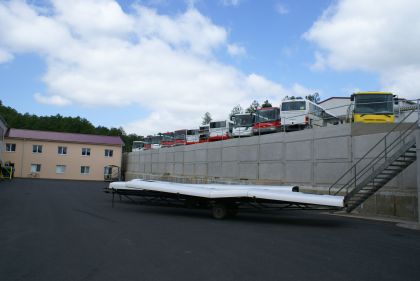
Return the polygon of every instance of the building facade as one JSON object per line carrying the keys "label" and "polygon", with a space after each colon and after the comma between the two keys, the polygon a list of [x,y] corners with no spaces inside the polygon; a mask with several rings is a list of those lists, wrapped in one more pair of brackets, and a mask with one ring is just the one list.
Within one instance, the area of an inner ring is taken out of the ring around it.
{"label": "building facade", "polygon": [[351,104],[351,102],[350,97],[331,97],[318,103],[321,106],[326,110],[340,119],[338,120],[345,121],[349,116],[349,108]]}
{"label": "building facade", "polygon": [[123,143],[120,137],[116,136],[105,136],[81,134],[29,130],[15,129],[9,129],[5,137],[4,146],[3,161],[14,168],[14,177],[83,180],[104,180],[104,176],[110,174],[110,167],[121,167],[122,157],[122,147]]}
{"label": "building facade", "polygon": [[4,117],[0,116],[0,164],[4,163],[3,162],[3,153],[5,149],[4,141],[4,137],[7,131],[7,126],[6,121],[2,118]]}

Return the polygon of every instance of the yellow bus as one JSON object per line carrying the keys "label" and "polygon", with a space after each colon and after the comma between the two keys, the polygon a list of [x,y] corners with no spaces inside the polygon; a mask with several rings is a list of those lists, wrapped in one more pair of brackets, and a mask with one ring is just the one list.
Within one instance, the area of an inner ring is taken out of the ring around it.
{"label": "yellow bus", "polygon": [[394,107],[394,95],[389,92],[358,92],[351,95],[351,100],[353,103],[353,122],[370,123],[395,123]]}

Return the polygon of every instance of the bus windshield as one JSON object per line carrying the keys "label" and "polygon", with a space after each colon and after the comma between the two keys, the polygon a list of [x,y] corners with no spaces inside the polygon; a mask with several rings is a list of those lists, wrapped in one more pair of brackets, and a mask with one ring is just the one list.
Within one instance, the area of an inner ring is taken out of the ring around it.
{"label": "bus windshield", "polygon": [[291,101],[289,102],[284,102],[283,101],[281,110],[284,111],[302,110],[305,110],[306,108],[306,102],[304,101]]}
{"label": "bus windshield", "polygon": [[174,136],[175,139],[178,140],[185,140],[186,136],[186,130],[178,130],[180,131],[175,131]]}
{"label": "bus windshield", "polygon": [[153,136],[151,139],[151,143],[154,144],[160,144],[161,139],[162,141],[162,136]]}
{"label": "bus windshield", "polygon": [[226,121],[221,121],[217,122],[210,122],[210,128],[225,128],[226,126]]}
{"label": "bus windshield", "polygon": [[147,136],[144,140],[145,144],[151,144],[152,142],[152,136]]}
{"label": "bus windshield", "polygon": [[255,122],[258,123],[263,122],[267,122],[274,121],[279,119],[279,109],[277,108],[271,108],[273,109],[257,110],[255,118]]}
{"label": "bus windshield", "polygon": [[144,142],[142,141],[133,141],[132,149],[140,149],[144,147]]}
{"label": "bus windshield", "polygon": [[234,123],[235,127],[249,127],[253,125],[254,120],[254,116],[250,114],[248,115],[235,115]]}
{"label": "bus windshield", "polygon": [[194,129],[192,130],[187,130],[187,135],[190,135],[188,136],[193,135],[198,135],[199,131],[200,130]]}
{"label": "bus windshield", "polygon": [[393,94],[360,94],[355,96],[355,105],[354,112],[357,114],[393,114]]}
{"label": "bus windshield", "polygon": [[172,141],[173,139],[173,133],[165,133],[167,134],[163,134],[162,139],[164,141]]}

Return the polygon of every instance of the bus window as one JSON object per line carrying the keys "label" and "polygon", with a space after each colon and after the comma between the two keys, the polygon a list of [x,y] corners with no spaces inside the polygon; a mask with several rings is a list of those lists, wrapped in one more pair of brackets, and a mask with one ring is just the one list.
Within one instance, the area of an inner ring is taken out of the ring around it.
{"label": "bus window", "polygon": [[284,111],[301,110],[305,110],[306,108],[306,102],[304,101],[292,101],[290,102],[284,102],[283,101],[281,110]]}

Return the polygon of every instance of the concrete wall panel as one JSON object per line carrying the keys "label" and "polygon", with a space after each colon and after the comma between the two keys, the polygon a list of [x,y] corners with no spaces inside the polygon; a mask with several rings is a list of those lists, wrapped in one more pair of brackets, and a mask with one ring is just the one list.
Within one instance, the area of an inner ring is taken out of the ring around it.
{"label": "concrete wall panel", "polygon": [[239,166],[239,178],[242,179],[246,179],[250,180],[257,179],[258,175],[258,164],[254,163],[240,163]]}
{"label": "concrete wall panel", "polygon": [[186,163],[185,165],[184,163],[184,175],[189,176],[193,176],[195,175],[194,170],[194,164],[190,163]]}
{"label": "concrete wall panel", "polygon": [[174,174],[174,164],[172,163],[167,163],[166,166],[166,173],[172,175]]}
{"label": "concrete wall panel", "polygon": [[283,154],[283,143],[279,142],[277,143],[271,143],[261,144],[260,149],[260,159],[261,161],[268,160],[282,160]]}
{"label": "concrete wall panel", "polygon": [[306,161],[291,161],[286,163],[286,182],[291,183],[300,183],[309,185],[312,184],[312,165],[310,162]]}
{"label": "concrete wall panel", "polygon": [[238,160],[242,162],[248,162],[257,161],[258,159],[258,145],[248,145],[246,146],[240,146],[239,149]]}
{"label": "concrete wall panel", "polygon": [[204,177],[207,176],[208,163],[198,163],[194,164],[195,171],[195,175],[198,176]]}
{"label": "concrete wall panel", "polygon": [[175,163],[174,166],[174,170],[173,174],[176,175],[183,175],[183,164],[181,163]]}
{"label": "concrete wall panel", "polygon": [[257,136],[252,136],[254,137],[250,137],[238,138],[237,140],[238,146],[240,146],[255,145],[259,143],[259,137]]}
{"label": "concrete wall panel", "polygon": [[315,140],[315,159],[323,160],[328,159],[335,159],[339,158],[344,159],[349,159],[349,152],[348,154],[349,149],[348,148],[350,144],[349,142],[350,138],[346,136],[343,137],[329,138]]}
{"label": "concrete wall panel", "polygon": [[184,158],[184,162],[186,163],[190,163],[195,161],[195,151],[185,151]]}
{"label": "concrete wall panel", "polygon": [[198,162],[206,162],[207,160],[207,150],[201,149],[195,151],[195,161]]}
{"label": "concrete wall panel", "polygon": [[222,177],[222,166],[221,162],[209,162],[208,165],[208,176],[213,177]]}
{"label": "concrete wall panel", "polygon": [[174,152],[166,152],[166,162],[171,163],[173,163],[175,159],[174,154]]}
{"label": "concrete wall panel", "polygon": [[184,152],[180,151],[176,151],[174,157],[174,161],[177,163],[182,163],[184,160]]}
{"label": "concrete wall panel", "polygon": [[159,163],[159,167],[158,170],[159,174],[165,174],[166,172],[166,163]]}
{"label": "concrete wall panel", "polygon": [[278,180],[283,181],[285,180],[284,165],[284,164],[277,162],[263,162],[259,164],[259,176],[261,179],[274,180]]}
{"label": "concrete wall panel", "polygon": [[159,153],[153,153],[152,156],[152,162],[155,163],[159,162]]}
{"label": "concrete wall panel", "polygon": [[163,151],[159,153],[159,162],[161,163],[165,163],[167,158],[166,157],[166,152]]}
{"label": "concrete wall panel", "polygon": [[159,165],[159,163],[152,163],[152,174],[160,174]]}
{"label": "concrete wall panel", "polygon": [[270,143],[275,143],[283,141],[285,133],[280,132],[278,133],[269,134],[261,135],[260,138],[260,142],[261,144]]}
{"label": "concrete wall panel", "polygon": [[221,149],[220,147],[218,148],[209,148],[208,151],[208,162],[220,162],[221,160],[222,155],[221,154]]}
{"label": "concrete wall panel", "polygon": [[237,162],[222,162],[222,177],[225,178],[238,178],[239,168]]}
{"label": "concrete wall panel", "polygon": [[312,142],[310,141],[295,141],[297,142],[292,142],[286,143],[286,160],[311,160],[312,158]]}
{"label": "concrete wall panel", "polygon": [[[328,185],[328,186],[332,184],[342,176],[350,167],[350,163],[342,162],[329,163],[325,163],[319,162],[321,163],[316,163],[315,168],[315,184],[321,185],[322,184]],[[348,180],[349,180],[349,177],[347,177],[341,182],[343,183]]]}
{"label": "concrete wall panel", "polygon": [[236,161],[237,159],[237,147],[233,147],[235,146],[231,147],[224,147],[222,150],[222,161]]}
{"label": "concrete wall panel", "polygon": [[[386,134],[382,133],[381,134],[357,136],[353,137],[353,155],[355,158],[359,158],[365,155],[374,145],[378,143],[378,141]],[[371,156],[376,155],[382,151],[386,147],[383,145],[378,145],[377,147],[370,152],[367,156]]]}

